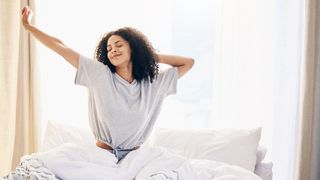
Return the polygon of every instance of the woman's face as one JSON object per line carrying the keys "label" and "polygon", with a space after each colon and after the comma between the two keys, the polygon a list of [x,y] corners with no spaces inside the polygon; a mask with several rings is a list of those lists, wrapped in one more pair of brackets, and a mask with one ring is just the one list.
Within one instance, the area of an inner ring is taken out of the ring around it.
{"label": "woman's face", "polygon": [[120,36],[116,35],[112,35],[108,40],[107,45],[108,57],[111,63],[115,66],[127,65],[131,60],[131,49],[129,43]]}

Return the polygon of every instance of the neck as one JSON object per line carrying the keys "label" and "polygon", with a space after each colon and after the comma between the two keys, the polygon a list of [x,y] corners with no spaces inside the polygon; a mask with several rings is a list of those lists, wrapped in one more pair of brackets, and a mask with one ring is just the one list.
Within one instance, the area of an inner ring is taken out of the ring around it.
{"label": "neck", "polygon": [[124,79],[130,83],[133,81],[132,70],[132,63],[130,63],[125,66],[117,66],[116,69],[116,73]]}

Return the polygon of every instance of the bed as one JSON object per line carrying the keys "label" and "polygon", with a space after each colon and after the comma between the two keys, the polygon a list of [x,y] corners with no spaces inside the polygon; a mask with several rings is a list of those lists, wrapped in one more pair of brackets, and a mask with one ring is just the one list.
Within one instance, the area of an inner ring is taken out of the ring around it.
{"label": "bed", "polygon": [[88,130],[78,128],[49,122],[46,131],[43,146],[42,144],[41,152],[21,157],[21,164],[13,171],[4,178],[7,179],[78,179],[97,179],[128,180],[132,179],[141,180],[164,180],[179,179],[202,180],[209,179],[216,180],[237,179],[254,180],[272,180],[272,162],[264,162],[267,151],[265,147],[259,145],[261,128],[251,129],[227,129],[191,130],[155,128],[147,142],[137,150],[132,152],[122,161],[116,165],[116,158],[111,154],[106,154],[104,150],[97,148],[94,144],[94,138]]}

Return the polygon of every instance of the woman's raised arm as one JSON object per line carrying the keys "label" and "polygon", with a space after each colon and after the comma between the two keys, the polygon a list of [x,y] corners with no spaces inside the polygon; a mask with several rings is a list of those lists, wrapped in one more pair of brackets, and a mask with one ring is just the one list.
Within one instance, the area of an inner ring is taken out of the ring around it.
{"label": "woman's raised arm", "polygon": [[40,30],[36,27],[31,24],[31,21],[33,13],[29,8],[28,6],[27,6],[22,9],[21,15],[22,13],[22,25],[24,26],[25,30],[29,31],[34,37],[47,47],[54,51],[60,55],[66,60],[74,67],[77,69],[78,68],[79,60],[79,53],[68,47],[60,40],[45,33]]}
{"label": "woman's raised arm", "polygon": [[170,65],[174,67],[177,67],[178,69],[179,78],[183,76],[185,74],[193,67],[194,61],[192,58],[185,57],[172,55],[168,55],[158,54],[159,59],[159,63],[162,63]]}

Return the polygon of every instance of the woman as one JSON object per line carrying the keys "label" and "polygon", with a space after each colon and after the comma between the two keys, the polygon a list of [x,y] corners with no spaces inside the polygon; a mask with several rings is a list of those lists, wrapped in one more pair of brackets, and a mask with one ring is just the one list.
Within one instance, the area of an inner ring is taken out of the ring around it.
{"label": "woman", "polygon": [[[57,38],[48,35],[31,24],[32,12],[27,6],[22,9],[22,23],[25,29],[30,32],[33,36],[46,46],[60,55],[74,67],[77,69],[75,83],[87,87],[89,91],[89,116],[91,129],[96,139],[96,145],[101,148],[105,149],[117,156],[118,162],[126,156],[129,152],[138,148],[147,138],[151,132],[152,128],[159,113],[162,102],[165,97],[176,92],[176,85],[177,79],[181,77],[189,71],[194,63],[194,59],[177,56],[156,54],[153,48],[145,36],[138,31],[132,28],[123,28],[110,32],[103,37],[96,48],[95,57],[97,61],[90,60],[67,46]],[[173,66],[162,73],[158,73],[158,63],[163,63]]]}

